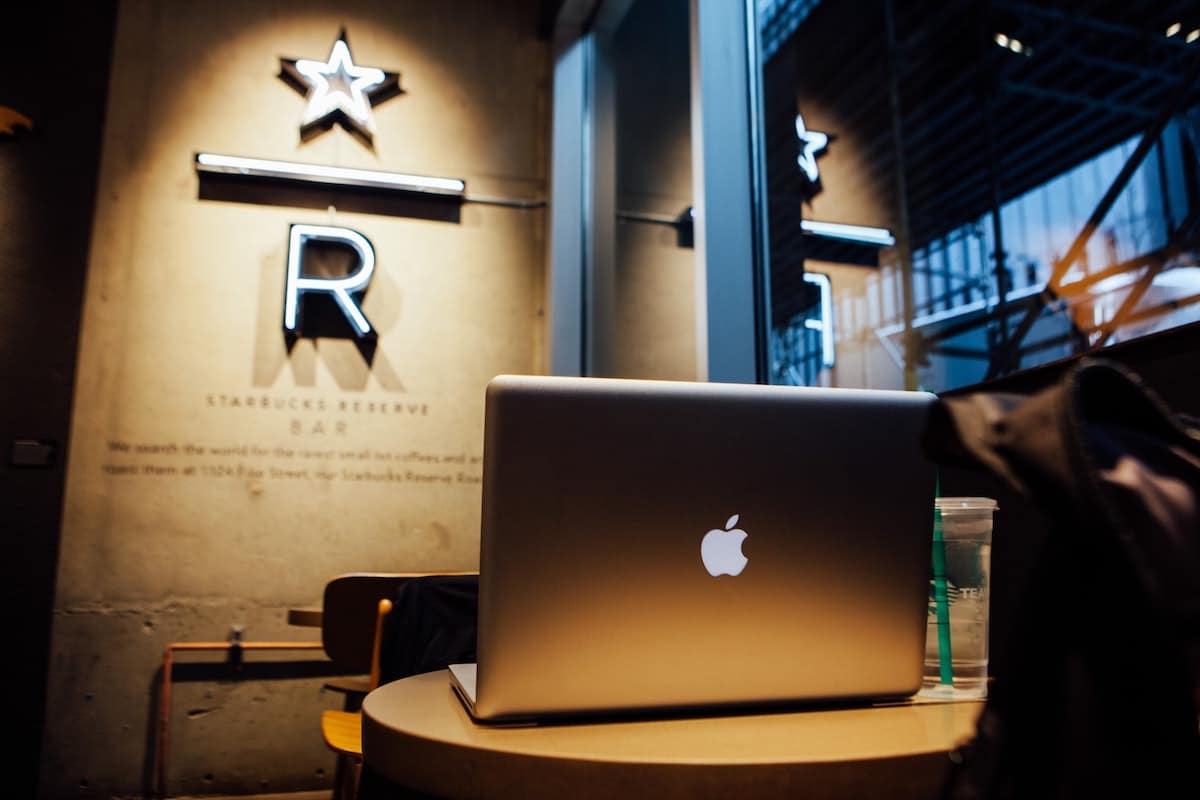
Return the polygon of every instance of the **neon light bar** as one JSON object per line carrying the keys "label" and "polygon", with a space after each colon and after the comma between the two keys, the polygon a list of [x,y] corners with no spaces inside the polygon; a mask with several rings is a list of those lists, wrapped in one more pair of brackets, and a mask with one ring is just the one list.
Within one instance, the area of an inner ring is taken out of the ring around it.
{"label": "neon light bar", "polygon": [[[308,292],[330,293],[361,338],[372,332],[372,327],[352,293],[365,291],[372,278],[376,261],[374,248],[363,235],[349,228],[300,224],[293,224],[290,229],[289,238],[284,317],[284,329],[290,332],[299,331],[299,299],[301,294]],[[302,276],[301,271],[304,250],[309,239],[346,244],[359,255],[359,267],[353,272],[341,278],[319,278]]]}
{"label": "neon light bar", "polygon": [[834,330],[832,291],[830,277],[825,274],[806,271],[803,276],[804,281],[815,285],[819,288],[820,306],[820,319],[805,319],[805,327],[811,330],[816,330],[821,334],[822,346],[822,367],[831,368],[835,365]]}
{"label": "neon light bar", "polygon": [[198,152],[195,158],[197,170],[203,172],[304,182],[392,191],[411,192],[462,197],[465,192],[465,181],[459,179],[432,177],[398,173],[239,157]]}
{"label": "neon light bar", "polygon": [[801,220],[801,229],[807,233],[823,237],[882,247],[893,246],[896,239],[890,230],[882,228],[807,220]]}

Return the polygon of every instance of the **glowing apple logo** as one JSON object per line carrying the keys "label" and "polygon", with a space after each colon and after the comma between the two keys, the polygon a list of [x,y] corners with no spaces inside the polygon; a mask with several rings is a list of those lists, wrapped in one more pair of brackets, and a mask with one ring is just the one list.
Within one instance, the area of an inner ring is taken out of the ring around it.
{"label": "glowing apple logo", "polygon": [[734,528],[741,516],[736,514],[729,518],[724,529],[713,529],[707,532],[701,543],[701,559],[709,574],[715,576],[725,574],[732,576],[739,576],[749,561],[741,552],[741,545],[748,535],[744,530]]}

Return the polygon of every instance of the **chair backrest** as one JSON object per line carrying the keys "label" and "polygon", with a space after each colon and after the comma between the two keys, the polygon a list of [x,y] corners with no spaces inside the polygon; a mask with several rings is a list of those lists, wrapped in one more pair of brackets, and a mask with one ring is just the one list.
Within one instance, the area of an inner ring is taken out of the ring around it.
{"label": "chair backrest", "polygon": [[380,599],[377,605],[377,614],[374,629],[369,678],[368,691],[375,689],[380,685],[381,673],[381,661],[380,657],[386,619],[393,606],[393,602],[388,599]]}
{"label": "chair backrest", "polygon": [[353,673],[370,674],[373,664],[373,647],[375,643],[379,601],[383,599],[391,600],[402,585],[411,579],[431,574],[451,575],[472,573],[454,572],[415,572],[411,573],[348,573],[332,577],[325,586],[322,603],[322,645],[327,656],[341,668]]}

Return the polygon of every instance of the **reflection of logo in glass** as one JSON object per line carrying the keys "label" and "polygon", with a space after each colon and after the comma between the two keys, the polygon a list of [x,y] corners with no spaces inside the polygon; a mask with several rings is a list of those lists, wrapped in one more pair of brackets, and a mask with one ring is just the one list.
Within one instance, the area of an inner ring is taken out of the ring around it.
{"label": "reflection of logo in glass", "polygon": [[376,68],[356,65],[353,61],[343,29],[334,44],[326,61],[303,59],[281,59],[281,77],[299,91],[306,94],[308,103],[301,121],[301,136],[306,139],[326,130],[336,122],[371,145],[375,129],[371,105],[399,93],[399,75]]}
{"label": "reflection of logo in glass", "polygon": [[726,574],[733,576],[739,575],[748,563],[748,559],[742,554],[741,547],[748,534],[743,530],[734,528],[741,516],[736,514],[729,518],[724,529],[713,529],[707,532],[701,543],[701,559],[708,573],[714,576]]}
{"label": "reflection of logo in glass", "polygon": [[814,330],[820,333],[821,337],[822,366],[826,368],[832,368],[835,364],[832,292],[830,277],[826,274],[805,270],[803,280],[816,286],[818,291],[818,300],[815,318],[809,317],[804,320],[805,327],[810,330]]}
{"label": "reflection of logo in glass", "polygon": [[796,131],[801,147],[797,162],[802,171],[811,183],[816,183],[820,178],[816,155],[827,147],[830,137],[825,133],[807,130],[802,115],[797,113],[795,123]]}

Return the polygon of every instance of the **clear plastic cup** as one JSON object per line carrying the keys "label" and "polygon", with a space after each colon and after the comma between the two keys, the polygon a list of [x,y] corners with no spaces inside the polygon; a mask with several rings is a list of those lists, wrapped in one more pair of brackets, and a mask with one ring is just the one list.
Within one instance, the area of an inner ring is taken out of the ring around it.
{"label": "clear plastic cup", "polygon": [[934,535],[933,572],[930,583],[923,679],[920,695],[948,699],[977,699],[986,697],[987,691],[991,542],[997,501],[984,497],[939,497],[934,506],[940,514],[941,537]]}

